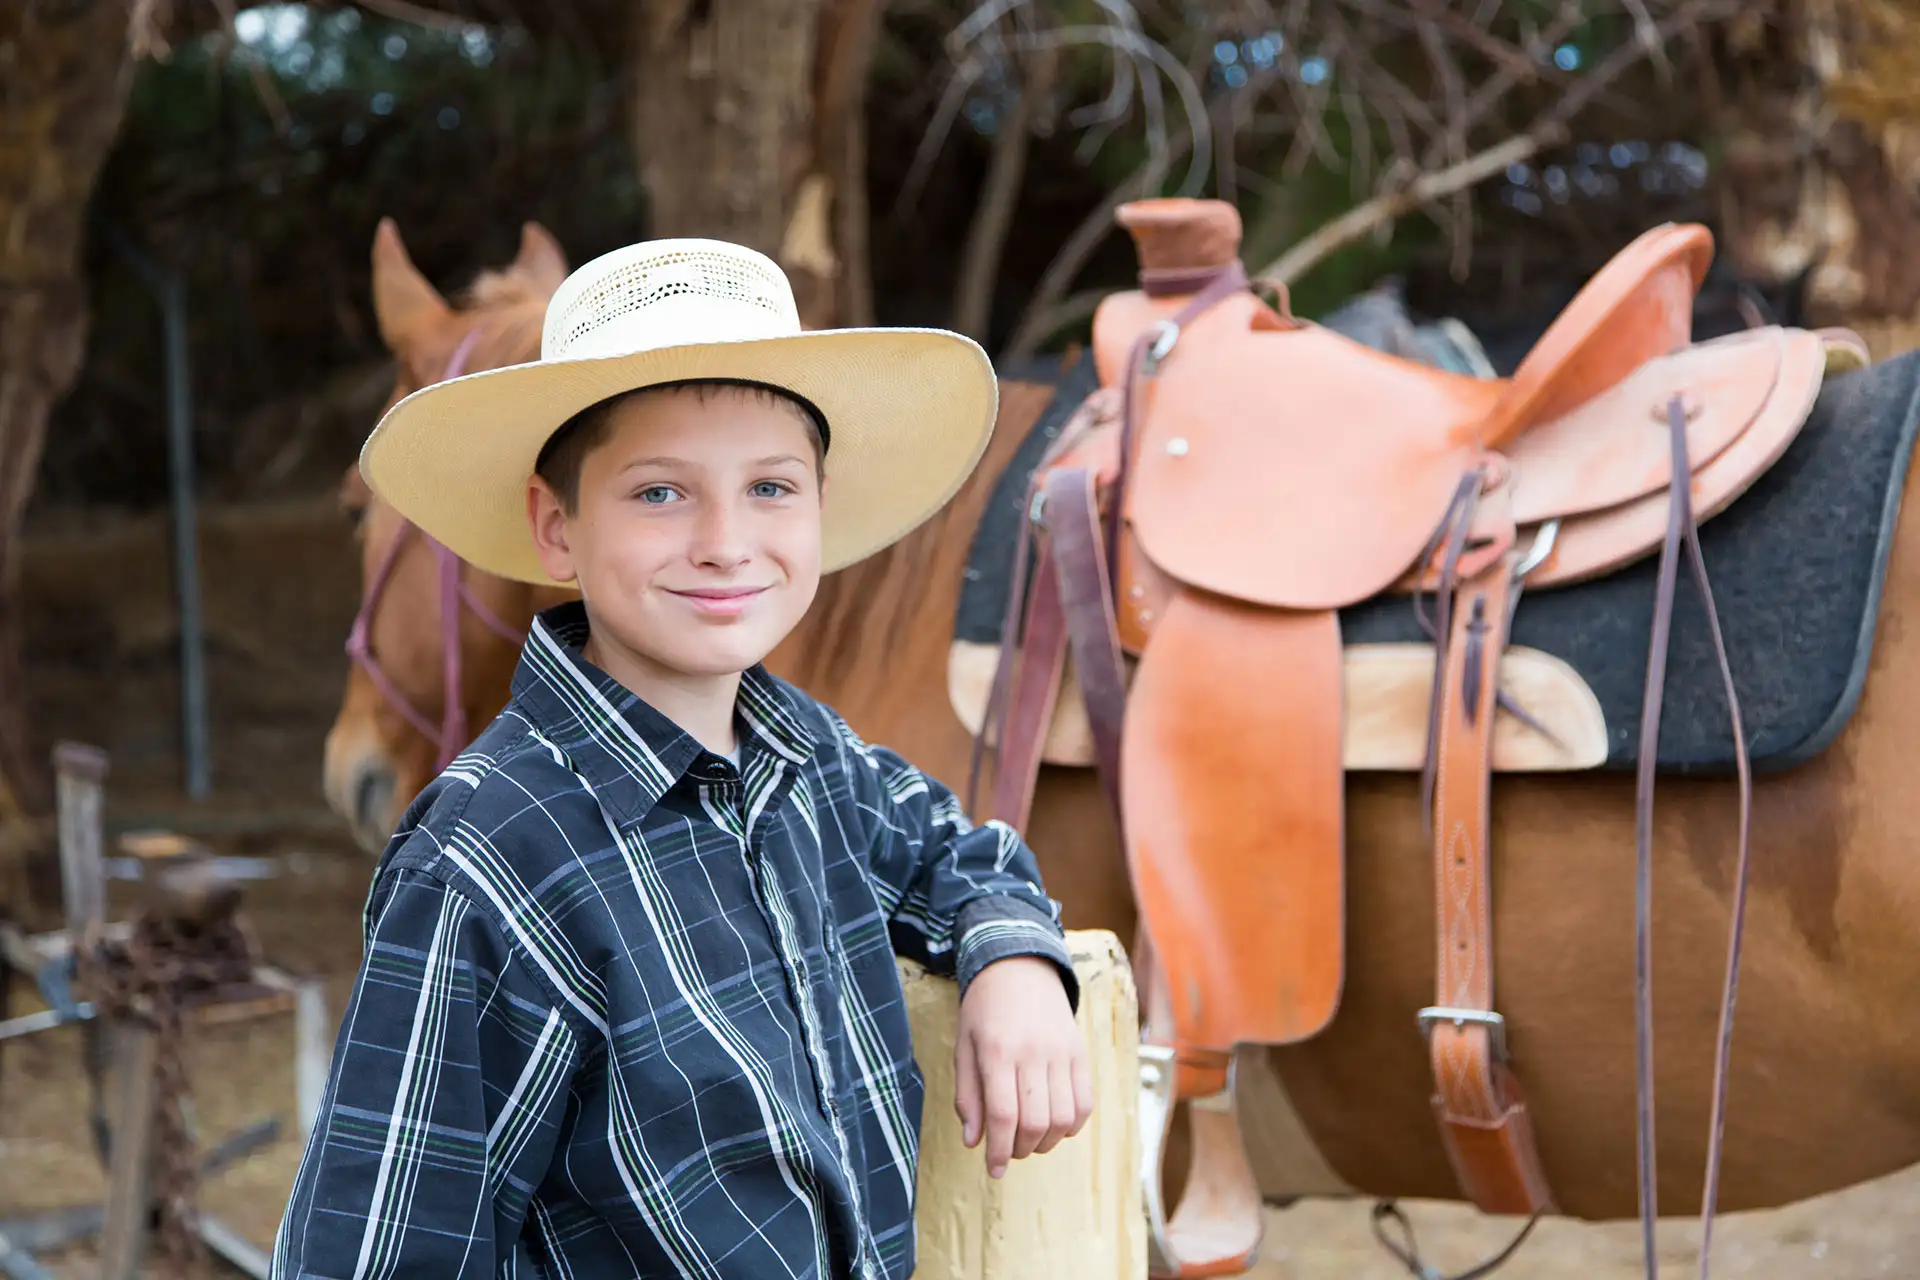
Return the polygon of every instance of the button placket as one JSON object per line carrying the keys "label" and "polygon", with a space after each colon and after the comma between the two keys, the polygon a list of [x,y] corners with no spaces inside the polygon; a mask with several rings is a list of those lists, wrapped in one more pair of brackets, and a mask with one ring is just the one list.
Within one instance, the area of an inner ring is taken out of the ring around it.
{"label": "button placket", "polygon": [[[803,940],[795,936],[797,921],[788,910],[783,910],[784,890],[779,867],[765,855],[764,839],[774,824],[781,792],[795,777],[791,765],[781,762],[765,785],[771,793],[762,808],[758,830],[744,832],[741,837],[742,854],[752,874],[762,915],[773,934],[790,985],[800,1006],[801,1036],[814,1077],[821,1112],[832,1131],[858,1218],[865,1219],[861,1209],[862,1193],[854,1174],[851,1146],[838,1100],[836,1077],[825,1045],[825,1027],[815,995]],[[874,1254],[863,1226],[857,1246],[855,1264],[864,1278],[876,1276]],[[831,920],[823,917],[821,945],[831,959],[836,953]]]}

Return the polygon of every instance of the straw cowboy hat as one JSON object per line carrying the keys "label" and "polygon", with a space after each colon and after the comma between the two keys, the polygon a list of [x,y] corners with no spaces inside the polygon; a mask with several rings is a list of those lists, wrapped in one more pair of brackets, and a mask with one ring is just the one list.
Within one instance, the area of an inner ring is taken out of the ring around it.
{"label": "straw cowboy hat", "polygon": [[827,425],[821,568],[828,572],[869,556],[908,533],[944,505],[976,465],[991,435],[997,408],[997,381],[980,345],[957,333],[912,327],[802,331],[789,280],[772,259],[739,245],[707,239],[666,239],[633,244],[588,262],[568,276],[547,305],[540,360],[447,379],[416,391],[392,407],[365,442],[359,466],[372,491],[467,562],[496,575],[548,585],[526,523],[525,488],[543,444],[573,414],[609,396],[652,385],[691,379],[748,380],[793,392],[815,407]]}

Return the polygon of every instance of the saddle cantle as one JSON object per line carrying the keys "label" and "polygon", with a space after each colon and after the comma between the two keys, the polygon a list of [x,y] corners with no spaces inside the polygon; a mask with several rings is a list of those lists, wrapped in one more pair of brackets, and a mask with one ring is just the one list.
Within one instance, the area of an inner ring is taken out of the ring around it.
{"label": "saddle cantle", "polygon": [[[1858,357],[1857,338],[1771,326],[1695,345],[1690,314],[1713,250],[1704,227],[1664,225],[1641,235],[1591,279],[1508,379],[1467,377],[1388,354],[1291,315],[1283,288],[1263,302],[1240,269],[1238,213],[1220,201],[1148,200],[1118,211],[1137,246],[1142,287],[1105,298],[1095,316],[1093,350],[1101,400],[1063,429],[1034,473],[1014,604],[980,729],[997,749],[994,814],[1022,824],[1037,769],[1068,707],[1113,802],[1139,907],[1148,1204],[1156,1275],[1225,1274],[1248,1266],[1260,1232],[1234,1119],[1230,1056],[1237,1046],[1287,1043],[1315,1035],[1336,1013],[1344,971],[1343,782],[1351,724],[1339,610],[1386,596],[1415,596],[1432,643],[1423,745],[1433,817],[1437,929],[1436,1001],[1417,1019],[1433,1054],[1436,1116],[1465,1194],[1487,1212],[1535,1214],[1553,1206],[1493,993],[1487,836],[1489,780],[1506,720],[1532,721],[1502,661],[1521,590],[1596,577],[1659,551],[1670,563],[1681,535],[1728,505],[1782,454],[1804,422],[1829,364]],[[1169,1220],[1160,1207],[1156,1160],[1171,1105],[1195,1103],[1193,1191]]]}

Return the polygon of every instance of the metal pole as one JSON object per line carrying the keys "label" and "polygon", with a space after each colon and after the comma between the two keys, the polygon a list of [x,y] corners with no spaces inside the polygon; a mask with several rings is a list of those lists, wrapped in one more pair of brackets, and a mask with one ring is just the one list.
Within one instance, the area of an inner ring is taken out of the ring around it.
{"label": "metal pole", "polygon": [[160,303],[165,337],[169,465],[181,661],[182,730],[186,769],[186,790],[193,799],[204,799],[210,792],[209,735],[207,721],[204,648],[197,553],[197,522],[192,441],[192,408],[185,291],[181,277],[151,261],[116,225],[96,215],[98,225],[114,248],[125,257]]}
{"label": "metal pole", "polygon": [[210,789],[205,671],[197,549],[197,521],[185,286],[178,273],[168,272],[164,280],[162,303],[166,332],[169,454],[179,617],[183,730],[188,795],[204,800]]}

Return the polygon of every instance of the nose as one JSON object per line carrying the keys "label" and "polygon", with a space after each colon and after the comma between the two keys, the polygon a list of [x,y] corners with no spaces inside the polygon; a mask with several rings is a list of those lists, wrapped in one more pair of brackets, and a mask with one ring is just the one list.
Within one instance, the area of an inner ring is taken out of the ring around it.
{"label": "nose", "polygon": [[733,504],[725,502],[704,503],[696,523],[693,557],[698,564],[723,569],[732,569],[746,560],[749,554],[745,544],[746,514],[736,510]]}
{"label": "nose", "polygon": [[389,834],[387,824],[396,784],[394,773],[384,766],[369,765],[358,771],[351,784],[349,821],[353,828],[357,841],[370,852],[377,853],[383,848]]}
{"label": "nose", "polygon": [[385,849],[395,817],[391,810],[398,786],[397,769],[384,753],[376,750],[360,752],[344,750],[337,739],[330,741],[323,786],[329,806],[344,821],[356,844],[369,855],[378,856]]}

